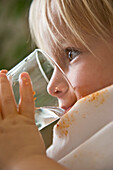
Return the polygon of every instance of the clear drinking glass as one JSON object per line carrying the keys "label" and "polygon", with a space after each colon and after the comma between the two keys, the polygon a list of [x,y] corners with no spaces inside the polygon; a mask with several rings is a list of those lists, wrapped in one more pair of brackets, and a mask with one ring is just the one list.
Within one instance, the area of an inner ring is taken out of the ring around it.
{"label": "clear drinking glass", "polygon": [[58,119],[63,115],[65,111],[61,108],[59,108],[57,98],[50,95],[47,91],[47,86],[49,82],[54,71],[54,68],[57,67],[66,81],[68,81],[68,83],[70,83],[62,70],[56,62],[44,51],[40,49],[36,49],[28,56],[13,68],[7,73],[7,75],[10,80],[11,81],[15,97],[17,104],[19,103],[19,97],[20,99],[19,92],[19,75],[23,72],[28,72],[30,76],[32,83],[34,92],[35,108],[35,120],[39,130],[46,126],[52,122]]}

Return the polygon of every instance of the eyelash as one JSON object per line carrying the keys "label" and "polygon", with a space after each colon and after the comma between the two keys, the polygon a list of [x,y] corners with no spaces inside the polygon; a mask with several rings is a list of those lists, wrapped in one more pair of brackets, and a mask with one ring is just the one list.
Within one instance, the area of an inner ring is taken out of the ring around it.
{"label": "eyelash", "polygon": [[[77,57],[79,57],[77,56],[81,54],[81,51],[78,50],[73,48],[68,48],[65,50],[67,55],[70,62],[76,58]],[[73,53],[74,53],[74,54],[73,55]]]}

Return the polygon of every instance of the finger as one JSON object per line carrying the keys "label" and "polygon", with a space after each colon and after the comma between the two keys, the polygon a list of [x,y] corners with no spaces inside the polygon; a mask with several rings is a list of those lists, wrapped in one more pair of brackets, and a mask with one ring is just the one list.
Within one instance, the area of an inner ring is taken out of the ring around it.
{"label": "finger", "polygon": [[21,114],[30,118],[34,119],[34,107],[35,109],[34,104],[33,95],[33,91],[30,78],[28,74],[29,73],[22,73],[20,76],[19,82],[20,86],[20,99],[19,110],[20,114]]}
{"label": "finger", "polygon": [[2,112],[1,107],[1,100],[0,102],[0,120],[2,120],[2,113],[1,110]]}
{"label": "finger", "polygon": [[0,104],[0,120],[2,120],[2,116],[1,107],[1,102]]}
{"label": "finger", "polygon": [[1,73],[7,74],[9,72],[5,69],[1,70]]}
{"label": "finger", "polygon": [[1,110],[3,118],[4,118],[11,115],[11,114],[15,114],[17,113],[17,109],[16,104],[13,93],[13,91],[9,82],[7,78],[6,74],[2,73],[0,73],[0,96],[1,106]]}

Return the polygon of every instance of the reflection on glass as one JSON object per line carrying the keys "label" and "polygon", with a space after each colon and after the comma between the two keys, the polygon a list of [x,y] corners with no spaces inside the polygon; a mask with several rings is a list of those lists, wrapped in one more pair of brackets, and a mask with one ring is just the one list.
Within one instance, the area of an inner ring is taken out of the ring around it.
{"label": "reflection on glass", "polygon": [[35,111],[35,117],[36,123],[40,131],[40,129],[41,129],[53,121],[54,121],[64,114],[64,110],[58,107],[58,102],[57,98],[50,95],[47,91],[47,86],[49,82],[54,71],[54,68],[57,67],[67,82],[68,80],[64,73],[56,62],[45,52],[39,49],[37,49],[34,51],[22,61],[8,72],[7,76],[11,81],[14,92],[15,98],[18,105],[19,101],[19,77],[20,73],[24,72],[28,72],[31,78],[32,83],[34,92],[33,90],[36,110]]}

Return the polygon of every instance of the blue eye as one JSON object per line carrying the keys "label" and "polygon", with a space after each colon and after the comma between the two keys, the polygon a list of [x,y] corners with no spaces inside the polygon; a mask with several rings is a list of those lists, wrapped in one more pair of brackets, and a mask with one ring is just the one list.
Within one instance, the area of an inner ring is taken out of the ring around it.
{"label": "blue eye", "polygon": [[78,58],[78,54],[79,56],[81,52],[80,51],[75,49],[68,48],[67,47],[66,52],[68,56],[68,58],[70,62],[76,58],[77,56]]}

